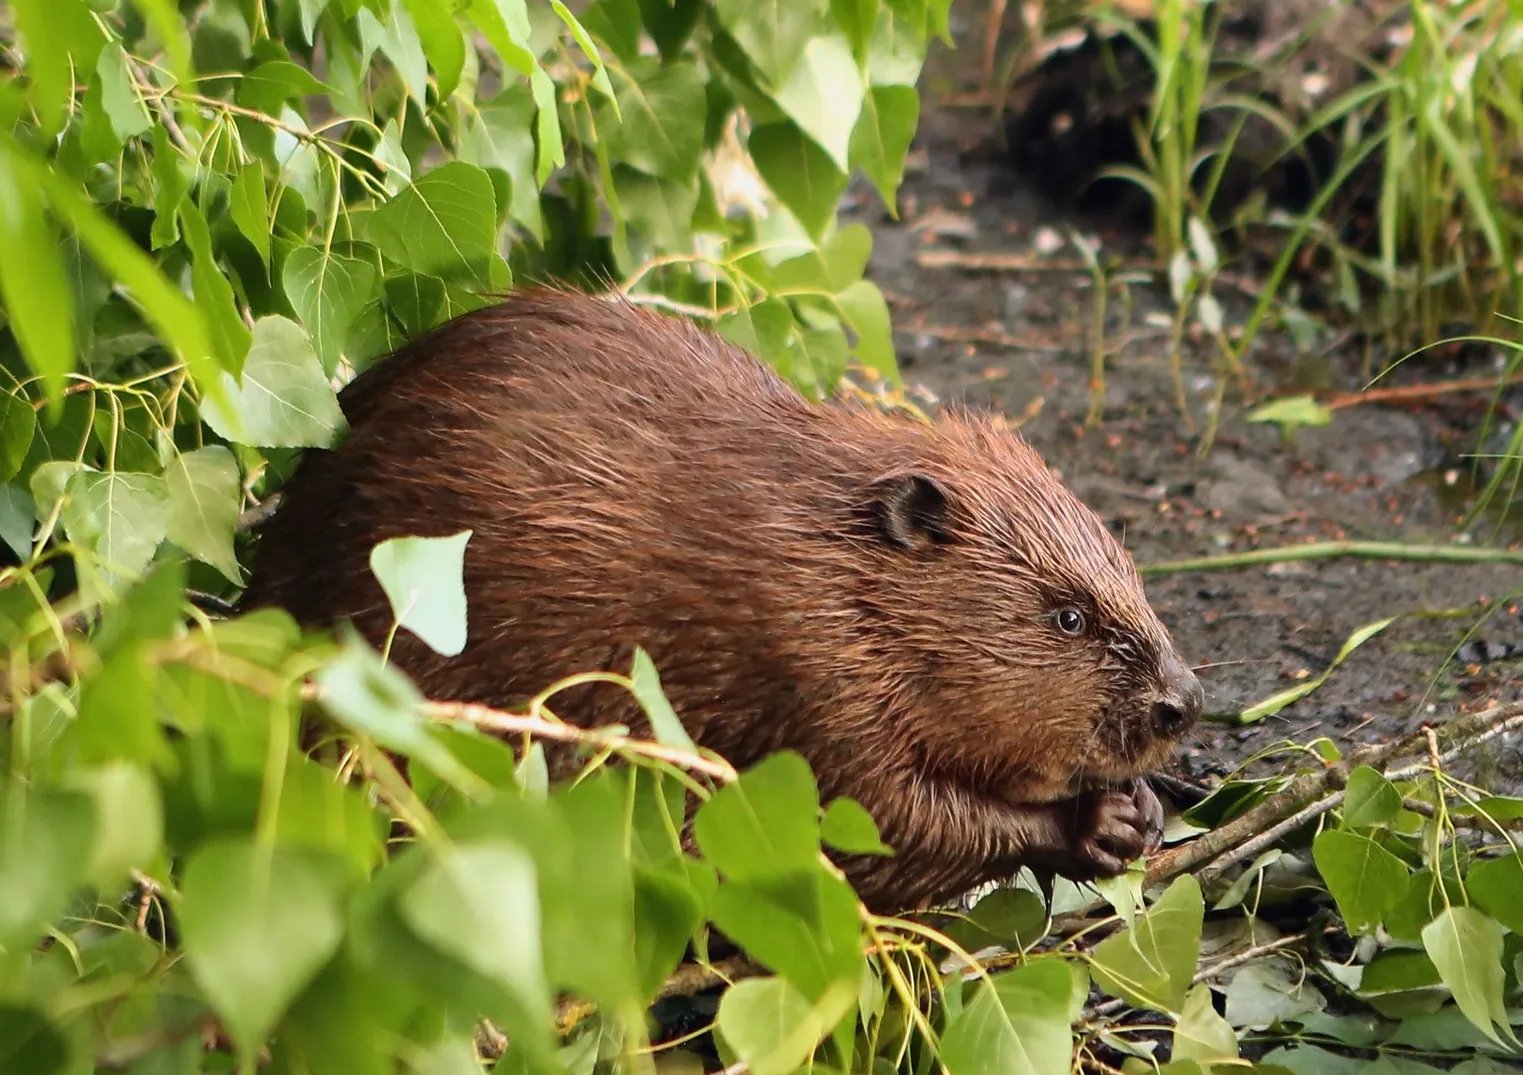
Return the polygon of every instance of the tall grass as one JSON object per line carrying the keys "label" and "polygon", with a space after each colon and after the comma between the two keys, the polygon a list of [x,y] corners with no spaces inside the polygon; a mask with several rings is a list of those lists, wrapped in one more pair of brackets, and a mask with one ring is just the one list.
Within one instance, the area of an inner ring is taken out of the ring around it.
{"label": "tall grass", "polygon": [[[1294,266],[1309,260],[1335,276],[1333,290],[1368,334],[1386,343],[1367,375],[1379,375],[1411,348],[1436,341],[1458,322],[1470,333],[1523,338],[1523,5],[1513,0],[1410,0],[1392,8],[1393,47],[1387,57],[1358,56],[1364,77],[1295,125],[1266,98],[1245,96],[1233,77],[1221,77],[1217,6],[1186,0],[1158,0],[1149,24],[1132,21],[1115,9],[1102,9],[1096,22],[1125,36],[1149,59],[1155,78],[1147,121],[1137,129],[1140,167],[1109,170],[1139,183],[1154,199],[1154,240],[1161,263],[1172,268],[1191,250],[1192,228],[1213,217],[1213,201],[1245,120],[1254,116],[1282,130],[1283,154],[1300,153],[1313,138],[1337,146],[1338,157],[1304,210],[1271,210],[1258,222],[1282,236],[1251,315],[1224,337],[1228,368],[1237,373],[1258,333],[1280,307]],[[1523,482],[1522,430],[1512,436],[1486,485],[1482,501],[1513,502]],[[1373,230],[1350,237],[1343,225],[1355,183],[1375,191]],[[1213,144],[1202,144],[1202,115],[1213,109],[1233,109],[1238,117]],[[1284,63],[1318,31],[1313,25],[1279,59]]]}
{"label": "tall grass", "polygon": [[[1359,288],[1376,298],[1367,310],[1395,356],[1408,344],[1435,339],[1447,323],[1462,322],[1478,331],[1493,330],[1499,317],[1523,316],[1523,5],[1503,0],[1442,3],[1408,0],[1393,24],[1406,39],[1386,62],[1363,56],[1366,77],[1293,128],[1272,105],[1215,85],[1209,76],[1217,35],[1201,4],[1162,0],[1149,31],[1119,21],[1154,66],[1154,100],[1140,146],[1144,174],[1136,178],[1155,199],[1155,236],[1160,257],[1171,258],[1186,242],[1189,216],[1207,217],[1222,169],[1233,152],[1237,126],[1218,145],[1199,145],[1200,117],[1209,108],[1232,108],[1285,127],[1284,153],[1298,152],[1312,138],[1330,138],[1341,147],[1341,158],[1305,212],[1268,214],[1263,222],[1284,231],[1283,266],[1287,268],[1307,246],[1321,247],[1335,266],[1353,271]],[[1345,207],[1346,184],[1372,167],[1379,171],[1375,243],[1364,247],[1347,245],[1334,214]],[[1266,308],[1277,300],[1285,272],[1271,271],[1262,301]],[[1240,354],[1258,327],[1257,317],[1241,337]]]}

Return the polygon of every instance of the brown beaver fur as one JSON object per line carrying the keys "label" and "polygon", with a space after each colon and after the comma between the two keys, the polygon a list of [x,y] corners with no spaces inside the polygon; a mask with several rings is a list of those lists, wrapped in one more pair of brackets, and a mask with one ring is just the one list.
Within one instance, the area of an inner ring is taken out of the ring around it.
{"label": "brown beaver fur", "polygon": [[[1151,608],[1129,556],[1020,437],[975,414],[953,413],[930,425],[861,408],[811,406],[759,361],[698,327],[614,300],[534,290],[450,322],[361,375],[340,396],[351,430],[337,450],[309,454],[262,533],[248,606],[277,603],[311,626],[348,618],[373,642],[385,638],[392,616],[367,563],[372,545],[395,536],[475,531],[464,556],[469,639],[463,654],[446,660],[400,631],[391,654],[429,696],[511,708],[568,673],[628,669],[637,643],[652,655],[671,701],[695,739],[743,767],[780,748],[796,748],[812,763],[824,796],[852,795],[872,813],[896,857],[842,859],[848,875],[871,907],[898,909],[946,899],[1029,864],[1081,879],[1114,874],[1156,841],[1163,813],[1139,777],[1159,765],[1202,707],[1202,689]],[[632,699],[615,688],[590,686],[556,697],[556,712],[579,723],[645,723]]]}

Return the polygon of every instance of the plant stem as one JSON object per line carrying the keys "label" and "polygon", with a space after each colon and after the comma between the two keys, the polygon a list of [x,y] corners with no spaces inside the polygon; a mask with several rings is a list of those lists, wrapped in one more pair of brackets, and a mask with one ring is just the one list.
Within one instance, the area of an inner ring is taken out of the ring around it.
{"label": "plant stem", "polygon": [[1353,558],[1422,562],[1523,564],[1523,549],[1454,545],[1419,545],[1394,542],[1343,540],[1250,550],[1242,552],[1140,565],[1139,569],[1143,575],[1162,575],[1197,571],[1220,570],[1267,564],[1326,559]]}

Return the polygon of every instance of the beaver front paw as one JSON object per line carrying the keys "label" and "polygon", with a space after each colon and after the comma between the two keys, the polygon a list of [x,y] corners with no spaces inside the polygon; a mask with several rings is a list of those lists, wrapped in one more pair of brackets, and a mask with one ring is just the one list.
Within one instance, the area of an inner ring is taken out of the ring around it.
{"label": "beaver front paw", "polygon": [[1059,865],[1059,872],[1077,882],[1112,877],[1123,873],[1130,862],[1160,848],[1165,817],[1162,804],[1145,778],[1139,778],[1124,789],[1091,791],[1061,805],[1069,839],[1067,861]]}

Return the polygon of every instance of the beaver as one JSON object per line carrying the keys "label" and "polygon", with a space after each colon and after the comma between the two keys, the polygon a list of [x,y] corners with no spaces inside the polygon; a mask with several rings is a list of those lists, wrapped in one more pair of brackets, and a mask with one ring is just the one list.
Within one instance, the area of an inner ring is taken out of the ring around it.
{"label": "beaver", "polygon": [[[373,545],[391,537],[472,532],[464,556],[469,639],[459,656],[443,657],[402,631],[390,654],[429,697],[511,708],[572,673],[629,669],[636,645],[650,653],[669,698],[694,740],[742,767],[790,747],[810,762],[824,797],[853,796],[874,818],[894,857],[845,856],[837,861],[870,908],[899,910],[942,902],[1028,866],[1082,880],[1114,875],[1158,842],[1164,812],[1144,780],[1201,712],[1203,690],[1148,602],[1130,556],[1023,439],[988,416],[956,408],[930,423],[860,405],[810,403],[762,362],[703,327],[619,299],[557,290],[527,290],[448,322],[359,374],[339,396],[350,430],[336,450],[309,452],[284,490],[282,506],[260,527],[246,606],[279,605],[309,627],[346,619],[377,645],[389,635],[393,616],[367,561]],[[556,696],[556,713],[579,724],[647,725],[634,699],[616,687],[592,683]]]}

